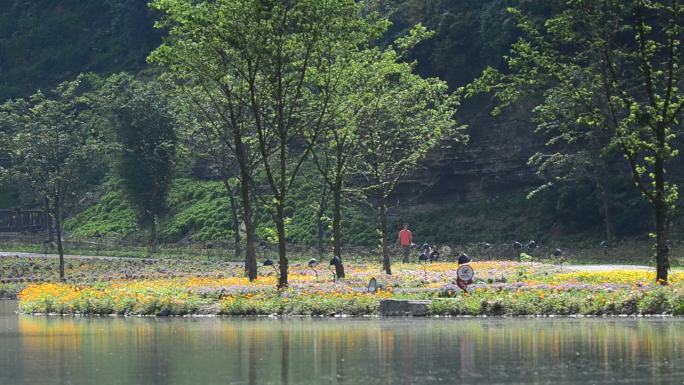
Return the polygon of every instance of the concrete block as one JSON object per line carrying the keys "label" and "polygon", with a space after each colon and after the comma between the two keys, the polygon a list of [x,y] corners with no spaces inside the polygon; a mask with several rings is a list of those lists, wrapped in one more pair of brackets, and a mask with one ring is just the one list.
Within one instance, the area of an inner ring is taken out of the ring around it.
{"label": "concrete block", "polygon": [[417,317],[430,315],[430,311],[429,306],[432,302],[428,300],[402,300],[388,299],[380,301],[379,312],[380,316],[413,316]]}

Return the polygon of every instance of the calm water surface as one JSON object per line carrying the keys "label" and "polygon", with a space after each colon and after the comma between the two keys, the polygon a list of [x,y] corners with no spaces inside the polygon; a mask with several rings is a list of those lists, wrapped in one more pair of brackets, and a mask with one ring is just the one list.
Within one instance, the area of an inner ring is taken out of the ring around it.
{"label": "calm water surface", "polygon": [[233,318],[209,319],[92,318],[22,316],[15,314],[16,301],[0,301],[0,385],[86,384],[375,384],[684,384],[684,319],[507,319],[415,319],[237,319]]}

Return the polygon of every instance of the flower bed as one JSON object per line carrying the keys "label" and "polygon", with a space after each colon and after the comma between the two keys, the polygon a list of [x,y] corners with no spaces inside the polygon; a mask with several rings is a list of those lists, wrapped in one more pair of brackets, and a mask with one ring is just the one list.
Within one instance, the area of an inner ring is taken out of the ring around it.
{"label": "flower bed", "polygon": [[[153,315],[214,314],[221,315],[331,315],[335,314],[376,315],[381,299],[432,299],[431,310],[434,315],[551,315],[684,314],[684,273],[672,273],[670,287],[655,286],[652,272],[626,270],[609,272],[557,273],[553,266],[537,264],[519,264],[511,262],[484,262],[473,264],[479,279],[470,289],[470,294],[464,294],[454,284],[457,265],[453,263],[441,263],[424,266],[415,264],[397,265],[394,276],[384,276],[376,264],[347,265],[348,280],[335,282],[325,268],[319,268],[318,274],[303,264],[292,264],[290,272],[290,286],[285,290],[277,290],[275,272],[263,268],[257,281],[251,282],[241,276],[243,270],[238,266],[226,266],[222,272],[189,277],[175,277],[64,283],[32,283],[20,293],[20,311],[27,313]],[[385,288],[378,293],[367,293],[366,286],[370,277],[376,277]]]}
{"label": "flower bed", "polygon": [[440,292],[440,296],[431,304],[431,312],[436,315],[609,315],[666,314],[677,315],[684,315],[684,296],[680,289],[669,287],[647,287],[637,288],[627,287],[617,288],[613,285],[598,285],[594,287],[583,285],[561,285],[556,287],[498,288],[481,287],[473,290],[469,295],[455,294],[450,290]]}
{"label": "flower bed", "polygon": [[262,282],[251,284],[239,279],[182,279],[175,279],[103,283],[85,287],[56,283],[32,284],[20,293],[20,311],[28,313],[147,315],[180,315],[204,312],[215,314],[248,315],[291,314],[309,315],[352,314],[375,314],[380,299],[389,297],[391,293],[387,291],[376,294],[367,294],[364,289],[355,289],[345,284],[327,283],[316,283],[309,285],[294,284],[286,290],[278,291],[272,286]]}

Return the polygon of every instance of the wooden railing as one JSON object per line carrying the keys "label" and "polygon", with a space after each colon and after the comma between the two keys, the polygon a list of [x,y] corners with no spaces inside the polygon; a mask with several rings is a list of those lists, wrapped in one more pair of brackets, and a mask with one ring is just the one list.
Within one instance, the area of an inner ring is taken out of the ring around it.
{"label": "wooden railing", "polygon": [[0,210],[0,232],[39,232],[45,230],[48,224],[48,218],[45,212],[38,210],[29,210],[12,209],[8,210]]}

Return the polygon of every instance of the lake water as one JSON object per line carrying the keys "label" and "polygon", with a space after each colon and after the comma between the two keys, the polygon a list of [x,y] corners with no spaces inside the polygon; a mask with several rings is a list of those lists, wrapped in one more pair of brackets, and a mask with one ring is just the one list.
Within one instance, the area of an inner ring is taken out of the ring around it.
{"label": "lake water", "polygon": [[15,301],[0,301],[0,385],[113,384],[424,384],[684,384],[684,319],[324,319],[297,318],[281,319],[213,318],[202,319],[45,317],[17,315]]}

